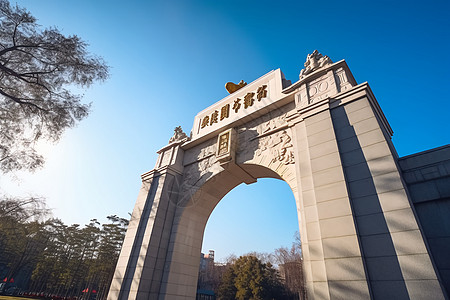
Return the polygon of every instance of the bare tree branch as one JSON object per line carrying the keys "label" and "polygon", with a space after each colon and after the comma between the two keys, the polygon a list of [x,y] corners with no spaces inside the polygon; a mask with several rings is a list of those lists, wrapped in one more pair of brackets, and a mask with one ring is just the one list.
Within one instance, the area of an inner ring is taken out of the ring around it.
{"label": "bare tree branch", "polygon": [[41,29],[32,15],[24,9],[17,6],[12,7],[7,0],[0,0],[0,158],[0,171],[5,173],[21,169],[33,170],[43,164],[43,158],[34,149],[35,142],[39,140],[48,140],[57,141],[65,130],[72,127],[88,115],[90,105],[81,103],[81,96],[73,93],[70,87],[75,86],[88,87],[95,82],[107,79],[109,75],[109,68],[100,57],[94,56],[87,52],[87,44],[76,35],[65,36],[56,28]]}

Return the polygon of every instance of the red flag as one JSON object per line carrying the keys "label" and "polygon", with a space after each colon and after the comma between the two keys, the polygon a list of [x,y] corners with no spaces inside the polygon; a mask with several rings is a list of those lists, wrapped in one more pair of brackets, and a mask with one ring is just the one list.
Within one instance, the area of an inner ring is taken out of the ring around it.
{"label": "red flag", "polygon": [[7,282],[7,277],[5,277],[3,281],[3,282]]}
{"label": "red flag", "polygon": [[94,294],[98,292],[96,290],[92,290],[92,294],[93,292]]}
{"label": "red flag", "polygon": [[9,282],[12,283],[14,283],[14,279],[12,277]]}
{"label": "red flag", "polygon": [[84,293],[88,291],[87,287],[86,290],[85,288],[82,292]]}

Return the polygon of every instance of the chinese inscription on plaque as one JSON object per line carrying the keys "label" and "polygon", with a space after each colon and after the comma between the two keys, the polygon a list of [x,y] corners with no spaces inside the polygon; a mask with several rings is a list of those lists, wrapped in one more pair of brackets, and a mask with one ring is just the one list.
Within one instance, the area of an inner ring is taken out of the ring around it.
{"label": "chinese inscription on plaque", "polygon": [[227,154],[229,151],[229,142],[230,132],[226,132],[226,133],[220,136],[219,141],[219,146],[218,153],[219,157],[221,155]]}
{"label": "chinese inscription on plaque", "polygon": [[202,129],[208,126],[212,126],[214,123],[218,123],[229,117],[230,117],[230,112],[238,113],[240,109],[246,109],[254,105],[255,98],[254,100],[255,94],[257,101],[262,101],[260,100],[267,97],[267,85],[263,85],[257,88],[256,92],[250,92],[245,95],[243,99],[239,98],[234,99],[231,107],[231,103],[226,104],[220,108],[220,111],[216,110],[209,115],[206,116],[201,119],[200,128]]}

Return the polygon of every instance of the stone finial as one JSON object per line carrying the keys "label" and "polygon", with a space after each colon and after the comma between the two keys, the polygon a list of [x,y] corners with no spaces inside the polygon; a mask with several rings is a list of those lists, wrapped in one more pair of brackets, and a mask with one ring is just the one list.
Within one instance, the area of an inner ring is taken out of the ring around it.
{"label": "stone finial", "polygon": [[248,84],[242,80],[238,83],[240,84],[235,84],[232,82],[230,82],[226,83],[225,87],[227,91],[231,94],[235,92],[246,85]]}
{"label": "stone finial", "polygon": [[174,130],[174,135],[170,138],[169,143],[171,143],[184,140],[185,139],[189,139],[188,137],[183,131],[181,127],[182,126],[177,126]]}
{"label": "stone finial", "polygon": [[305,68],[301,70],[299,77],[300,80],[306,76],[307,75],[327,65],[333,64],[331,60],[328,56],[324,56],[316,50],[314,50],[313,53],[307,55],[307,57],[306,61],[304,64]]}

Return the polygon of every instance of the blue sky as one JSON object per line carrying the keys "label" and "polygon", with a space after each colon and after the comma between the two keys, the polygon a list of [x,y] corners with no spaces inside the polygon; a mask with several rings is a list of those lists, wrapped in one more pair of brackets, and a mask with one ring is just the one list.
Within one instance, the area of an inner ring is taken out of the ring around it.
{"label": "blue sky", "polygon": [[[74,129],[67,131],[59,144],[41,146],[48,156],[45,168],[32,174],[16,173],[14,179],[0,178],[0,192],[16,194],[39,194],[45,196],[55,215],[67,223],[86,223],[92,218],[102,218],[110,214],[125,216],[132,211],[140,185],[140,174],[152,169],[156,161],[156,151],[166,145],[176,126],[181,125],[186,132],[191,131],[195,114],[228,95],[223,85],[229,81],[252,81],[274,69],[281,68],[288,80],[297,81],[307,54],[316,49],[336,62],[345,58],[358,83],[368,81],[394,132],[393,141],[400,156],[406,155],[450,143],[449,100],[450,70],[450,1],[191,1],[19,0],[16,4],[28,8],[44,27],[55,26],[66,34],[76,34],[90,44],[89,50],[103,57],[111,67],[110,79],[83,92],[85,101],[94,103],[92,113]],[[250,186],[239,186],[224,198],[212,214],[205,233],[204,250],[215,249],[217,257],[222,258],[231,253],[240,254],[250,251],[270,251],[281,246],[289,246],[298,227],[293,196],[286,183],[267,179]]]}

